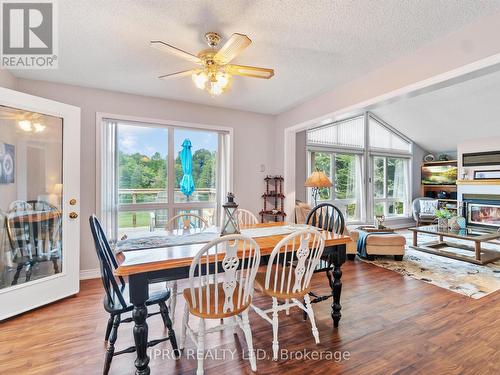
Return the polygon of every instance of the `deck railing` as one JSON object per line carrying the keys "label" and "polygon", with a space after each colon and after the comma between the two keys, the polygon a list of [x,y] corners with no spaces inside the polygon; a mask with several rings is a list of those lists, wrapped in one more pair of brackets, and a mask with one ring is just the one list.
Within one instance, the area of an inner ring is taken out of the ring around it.
{"label": "deck railing", "polygon": [[[125,207],[123,211],[128,211],[132,216],[131,225],[129,226],[134,228],[138,226],[137,213],[134,209],[133,205],[137,205],[137,211],[141,211],[140,204],[165,204],[164,206],[156,208],[159,210],[168,210],[167,199],[167,188],[147,188],[145,189],[118,189],[118,204]],[[197,188],[193,194],[188,199],[180,190],[180,188],[174,188],[174,197],[175,203],[183,203],[183,209],[186,203],[193,202],[214,202],[216,199],[216,188]],[[139,226],[143,226],[142,219],[141,222]]]}

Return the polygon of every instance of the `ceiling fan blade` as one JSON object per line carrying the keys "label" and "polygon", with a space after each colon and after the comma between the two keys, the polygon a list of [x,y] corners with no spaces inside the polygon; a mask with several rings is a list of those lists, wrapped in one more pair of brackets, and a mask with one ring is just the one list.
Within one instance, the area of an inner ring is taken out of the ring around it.
{"label": "ceiling fan blade", "polygon": [[155,48],[160,50],[177,56],[184,59],[198,64],[202,61],[196,56],[192,54],[182,50],[178,48],[168,44],[161,41],[151,41],[150,43],[151,47]]}
{"label": "ceiling fan blade", "polygon": [[194,72],[194,70],[185,70],[187,71],[182,71],[174,73],[163,75],[158,77],[158,78],[163,79],[179,78],[180,77],[189,76],[193,74]]}
{"label": "ceiling fan blade", "polygon": [[236,65],[230,65],[227,66],[228,71],[232,74],[235,75],[245,76],[257,78],[268,79],[272,78],[274,75],[274,71],[273,69],[257,67],[250,66]]}
{"label": "ceiling fan blade", "polygon": [[221,47],[219,51],[215,54],[214,59],[221,64],[227,64],[231,61],[253,42],[247,36],[239,33],[234,33],[226,43]]}

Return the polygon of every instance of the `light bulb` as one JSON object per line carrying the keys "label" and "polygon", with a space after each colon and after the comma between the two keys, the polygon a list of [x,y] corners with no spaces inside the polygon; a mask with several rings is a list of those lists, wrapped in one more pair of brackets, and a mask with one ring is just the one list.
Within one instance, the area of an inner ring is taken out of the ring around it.
{"label": "light bulb", "polygon": [[227,73],[223,72],[218,72],[216,75],[216,79],[221,88],[225,88],[229,83],[229,77]]}
{"label": "light bulb", "polygon": [[41,132],[45,130],[46,126],[40,123],[33,123],[34,132],[37,133]]}
{"label": "light bulb", "polygon": [[206,81],[207,83],[208,79],[207,74],[204,72],[196,72],[198,73],[193,73],[192,76],[193,81],[196,87],[200,89],[205,89]]}
{"label": "light bulb", "polygon": [[217,96],[222,94],[223,92],[223,87],[220,86],[218,82],[211,82],[210,85],[209,93],[213,96]]}
{"label": "light bulb", "polygon": [[29,132],[32,130],[32,126],[31,121],[27,120],[22,120],[18,122],[19,127],[24,131]]}

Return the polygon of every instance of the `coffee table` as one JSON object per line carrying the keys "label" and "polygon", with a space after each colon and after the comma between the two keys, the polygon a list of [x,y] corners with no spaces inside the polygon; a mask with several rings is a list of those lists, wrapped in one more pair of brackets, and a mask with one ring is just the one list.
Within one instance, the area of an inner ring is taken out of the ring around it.
{"label": "coffee table", "polygon": [[[413,245],[410,247],[416,250],[446,257],[482,265],[495,261],[500,259],[500,242],[497,251],[495,250],[482,248],[481,243],[495,240],[500,238],[500,232],[477,228],[470,227],[463,229],[455,230],[440,228],[436,225],[420,226],[408,229],[413,232]],[[423,243],[418,246],[418,233],[423,233],[438,236],[440,240]],[[471,246],[464,244],[444,241],[444,237],[460,239],[473,242],[475,246]]]}

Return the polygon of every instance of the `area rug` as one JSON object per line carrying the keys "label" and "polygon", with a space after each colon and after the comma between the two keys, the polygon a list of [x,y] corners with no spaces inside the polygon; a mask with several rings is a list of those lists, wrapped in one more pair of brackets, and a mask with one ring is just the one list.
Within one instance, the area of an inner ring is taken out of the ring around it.
{"label": "area rug", "polygon": [[[475,299],[479,299],[500,289],[500,261],[481,266],[466,262],[426,253],[411,249],[407,244],[403,261],[396,261],[391,257],[378,256],[372,261],[361,259],[365,262],[397,272],[404,276],[423,281],[454,292],[462,294]],[[419,235],[419,243],[435,240],[434,236]],[[405,235],[408,244],[412,244],[412,233]],[[500,244],[493,244],[485,243],[485,248],[491,247],[500,248]],[[462,242],[459,239],[454,242]]]}

